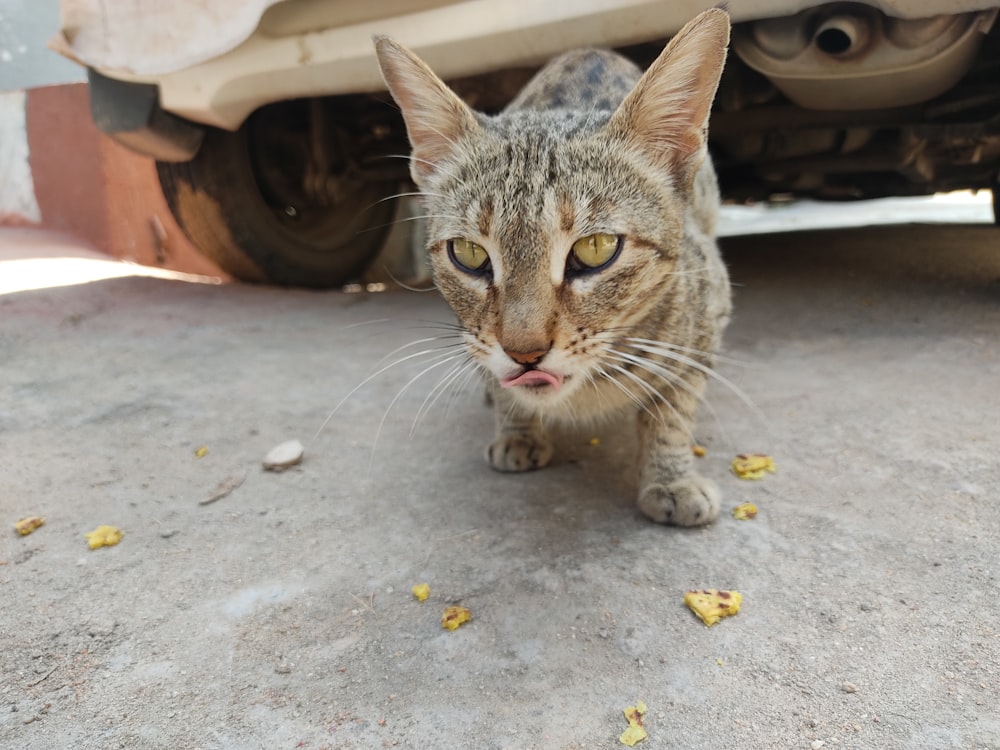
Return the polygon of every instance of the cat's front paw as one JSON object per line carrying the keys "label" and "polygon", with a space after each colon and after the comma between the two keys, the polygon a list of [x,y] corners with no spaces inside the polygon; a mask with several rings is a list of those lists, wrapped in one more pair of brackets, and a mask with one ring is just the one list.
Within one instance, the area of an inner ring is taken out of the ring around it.
{"label": "cat's front paw", "polygon": [[665,484],[651,484],[641,489],[638,504],[643,513],[655,522],[683,526],[697,526],[709,523],[717,517],[720,505],[721,494],[716,484],[710,480],[696,475],[689,475]]}
{"label": "cat's front paw", "polygon": [[553,455],[553,445],[544,437],[536,435],[519,433],[499,436],[486,449],[486,458],[493,469],[503,472],[523,472],[542,468],[548,465]]}

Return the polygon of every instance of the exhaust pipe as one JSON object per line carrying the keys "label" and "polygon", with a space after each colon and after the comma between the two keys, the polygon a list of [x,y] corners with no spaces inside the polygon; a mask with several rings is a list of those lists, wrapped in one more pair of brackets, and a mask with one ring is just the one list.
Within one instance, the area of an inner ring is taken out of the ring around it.
{"label": "exhaust pipe", "polygon": [[925,102],[949,89],[970,69],[985,35],[998,17],[999,9],[919,19],[893,18],[866,4],[846,2],[813,8],[792,16],[760,20],[734,26],[732,41],[734,50],[745,63],[768,78],[775,87],[800,106],[811,109],[832,110],[877,109]]}
{"label": "exhaust pipe", "polygon": [[817,29],[813,37],[813,43],[820,52],[833,57],[844,58],[860,53],[867,48],[872,37],[872,24],[870,19],[852,15],[842,15],[828,18]]}

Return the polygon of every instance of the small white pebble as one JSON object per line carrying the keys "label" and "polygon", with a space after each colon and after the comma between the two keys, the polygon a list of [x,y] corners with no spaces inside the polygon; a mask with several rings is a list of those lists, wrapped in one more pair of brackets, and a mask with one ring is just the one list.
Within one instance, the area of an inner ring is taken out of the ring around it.
{"label": "small white pebble", "polygon": [[275,447],[267,454],[263,460],[263,465],[265,469],[273,471],[281,471],[292,466],[296,465],[301,462],[304,454],[304,448],[300,441],[296,440],[289,440]]}
{"label": "small white pebble", "polygon": [[825,741],[816,739],[811,744],[811,750],[819,750],[825,746]]}
{"label": "small white pebble", "polygon": [[857,692],[857,686],[853,683],[849,682],[845,682],[841,684],[840,688],[843,692],[848,693],[853,693]]}

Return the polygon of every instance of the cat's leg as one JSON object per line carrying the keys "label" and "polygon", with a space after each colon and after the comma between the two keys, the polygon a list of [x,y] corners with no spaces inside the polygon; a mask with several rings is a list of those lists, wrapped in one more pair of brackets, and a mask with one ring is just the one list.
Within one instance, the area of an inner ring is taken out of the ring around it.
{"label": "cat's leg", "polygon": [[[715,483],[697,474],[694,469],[694,460],[691,443],[690,429],[698,400],[688,392],[681,392],[672,399],[673,410],[665,407],[639,413],[640,449],[640,479],[638,504],[643,513],[656,522],[684,526],[696,526],[708,523],[715,519],[719,511],[721,495]],[[692,383],[697,393],[701,391],[704,383]]]}
{"label": "cat's leg", "polygon": [[498,388],[488,390],[493,403],[496,425],[495,437],[486,450],[486,458],[494,470],[505,472],[520,472],[543,468],[549,464],[553,455],[553,447],[546,435],[540,418],[519,407],[514,398],[506,391]]}

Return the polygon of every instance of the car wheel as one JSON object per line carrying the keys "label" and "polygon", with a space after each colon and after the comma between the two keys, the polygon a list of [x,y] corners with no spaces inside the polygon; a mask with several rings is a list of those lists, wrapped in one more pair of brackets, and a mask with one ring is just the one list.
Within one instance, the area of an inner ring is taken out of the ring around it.
{"label": "car wheel", "polygon": [[296,110],[272,108],[256,113],[235,133],[209,128],[195,158],[186,162],[157,162],[157,169],[163,193],[176,219],[197,248],[235,278],[252,282],[324,288],[341,285],[357,278],[376,256],[389,229],[394,208],[392,201],[385,200],[397,183],[365,179],[349,167],[346,159],[329,158],[332,176],[323,176],[320,189],[307,190],[310,155],[309,135],[296,126]]}

